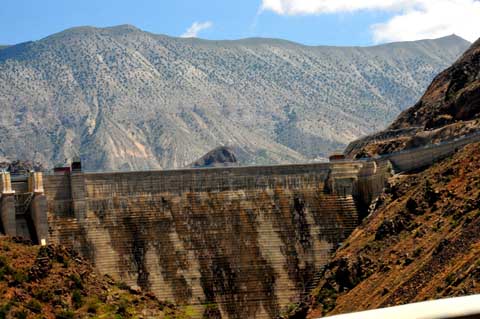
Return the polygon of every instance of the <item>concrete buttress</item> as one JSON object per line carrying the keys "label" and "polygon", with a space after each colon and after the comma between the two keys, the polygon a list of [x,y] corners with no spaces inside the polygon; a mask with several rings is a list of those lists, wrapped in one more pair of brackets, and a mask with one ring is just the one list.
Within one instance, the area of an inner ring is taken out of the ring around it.
{"label": "concrete buttress", "polygon": [[11,183],[10,174],[7,172],[2,172],[1,175],[1,200],[0,198],[1,204],[0,208],[1,210],[1,220],[3,228],[5,234],[9,236],[16,236],[16,231],[15,208],[15,200],[14,196],[15,192],[12,190]]}

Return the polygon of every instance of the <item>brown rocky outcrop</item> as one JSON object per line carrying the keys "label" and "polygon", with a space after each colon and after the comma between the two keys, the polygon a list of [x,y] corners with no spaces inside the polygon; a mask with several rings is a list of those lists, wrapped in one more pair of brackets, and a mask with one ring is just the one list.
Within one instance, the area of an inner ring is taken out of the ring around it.
{"label": "brown rocky outcrop", "polygon": [[92,317],[115,318],[190,318],[187,314],[175,305],[157,300],[151,293],[144,293],[131,289],[125,283],[115,282],[110,276],[100,276],[93,270],[93,266],[72,250],[61,246],[51,245],[42,247],[34,246],[27,241],[16,238],[0,237],[0,318],[87,318]]}
{"label": "brown rocky outcrop", "polygon": [[477,119],[480,115],[480,38],[465,53],[457,62],[437,76],[429,87],[424,95],[416,105],[402,113],[397,119],[388,129],[398,129],[412,127],[422,127],[426,130],[432,130],[461,121],[468,121]]}

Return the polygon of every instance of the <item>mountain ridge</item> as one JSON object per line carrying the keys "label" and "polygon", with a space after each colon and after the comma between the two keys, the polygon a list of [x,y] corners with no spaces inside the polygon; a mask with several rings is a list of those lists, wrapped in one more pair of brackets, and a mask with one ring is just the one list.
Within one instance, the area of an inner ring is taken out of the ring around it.
{"label": "mountain ridge", "polygon": [[100,31],[104,30],[119,31],[142,32],[154,36],[178,40],[190,41],[194,42],[196,41],[208,43],[214,43],[218,42],[223,43],[239,43],[253,41],[257,41],[262,43],[271,41],[285,44],[288,43],[298,46],[310,48],[372,48],[388,46],[399,44],[417,43],[433,41],[460,41],[472,44],[467,40],[455,34],[448,35],[437,38],[426,39],[405,41],[399,41],[375,44],[373,45],[358,45],[354,46],[344,45],[311,45],[286,39],[265,37],[249,37],[233,39],[208,39],[197,37],[184,37],[153,32],[144,30],[131,24],[122,24],[106,27],[100,27],[88,25],[71,27],[34,41],[25,41],[30,42],[40,41],[59,34],[72,32],[91,31]]}
{"label": "mountain ridge", "polygon": [[356,137],[383,126],[416,98],[439,70],[452,62],[467,47],[467,42],[456,37],[368,48],[309,47],[290,43],[272,44],[265,40],[218,41],[176,38],[148,33],[127,25],[113,28],[80,27],[64,31],[39,40],[15,45],[0,51],[0,103],[6,114],[0,122],[0,134],[6,142],[0,147],[0,160],[24,159],[42,163],[50,167],[75,156],[81,156],[89,170],[119,170],[184,167],[218,145],[234,145],[239,162],[247,164],[291,163],[325,159],[331,151],[337,150]]}

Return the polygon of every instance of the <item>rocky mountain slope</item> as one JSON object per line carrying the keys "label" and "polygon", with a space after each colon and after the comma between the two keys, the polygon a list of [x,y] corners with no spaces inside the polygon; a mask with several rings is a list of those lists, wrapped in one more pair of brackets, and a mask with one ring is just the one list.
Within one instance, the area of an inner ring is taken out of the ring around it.
{"label": "rocky mountain slope", "polygon": [[328,264],[318,287],[313,293],[308,306],[297,309],[297,317],[317,318],[326,315],[353,312],[426,300],[480,293],[480,143],[467,146],[450,158],[438,163],[421,173],[396,176],[392,179],[388,188],[379,199],[374,210],[352,234],[335,255],[332,261]]}
{"label": "rocky mountain slope", "polygon": [[457,62],[436,77],[423,96],[414,106],[406,110],[384,131],[351,143],[346,150],[346,154],[351,157],[373,156],[377,154],[382,154],[439,142],[475,132],[480,130],[480,38],[465,53]]}
{"label": "rocky mountain slope", "polygon": [[71,251],[59,246],[47,246],[43,247],[35,246],[21,240],[4,237],[0,237],[0,318],[44,318],[48,319],[93,318],[190,318],[186,312],[167,302],[159,302],[152,293],[144,293],[130,289],[124,284],[116,282],[110,278],[96,275],[91,265]]}
{"label": "rocky mountain slope", "polygon": [[82,157],[88,169],[129,169],[182,167],[219,145],[234,145],[239,162],[256,164],[305,161],[320,158],[357,137],[384,126],[405,108],[416,100],[435,74],[453,62],[468,46],[468,42],[455,36],[432,40],[389,44],[367,48],[309,47],[285,41],[266,39],[250,39],[235,41],[211,41],[173,38],[145,32],[127,25],[109,28],[81,27],[67,30],[40,40],[11,46],[0,50],[0,104],[3,113],[0,119],[0,160],[21,158],[38,161],[50,166],[78,155]]}

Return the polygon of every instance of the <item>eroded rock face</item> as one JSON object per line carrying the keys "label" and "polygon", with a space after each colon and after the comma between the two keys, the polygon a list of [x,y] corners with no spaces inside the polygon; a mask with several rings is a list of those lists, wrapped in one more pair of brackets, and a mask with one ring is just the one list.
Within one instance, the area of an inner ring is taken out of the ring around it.
{"label": "eroded rock face", "polygon": [[91,263],[81,257],[71,249],[56,245],[38,246],[17,237],[11,238],[0,235],[0,288],[2,292],[0,296],[2,318],[31,318],[40,315],[45,318],[87,318],[91,317],[112,318],[116,317],[127,318],[137,317],[158,318],[190,318],[189,314],[169,302],[160,301],[150,294],[130,289],[124,283],[116,282],[109,276],[100,276],[94,269]]}
{"label": "eroded rock face", "polygon": [[480,39],[473,44],[457,62],[437,76],[427,90],[420,101],[413,107],[404,112],[390,125],[389,129],[397,129],[411,127],[423,127],[428,130],[439,128],[457,121],[468,121],[478,118],[480,113]]}

